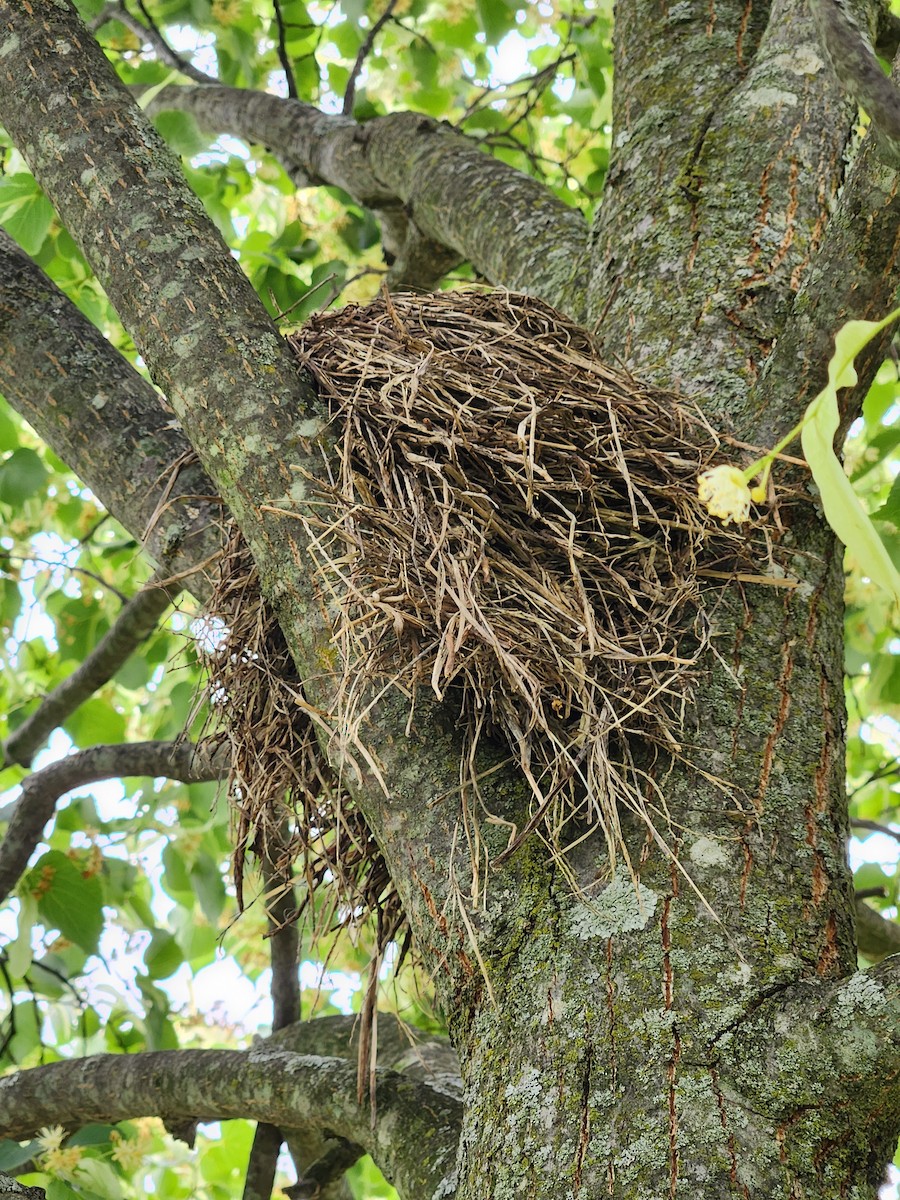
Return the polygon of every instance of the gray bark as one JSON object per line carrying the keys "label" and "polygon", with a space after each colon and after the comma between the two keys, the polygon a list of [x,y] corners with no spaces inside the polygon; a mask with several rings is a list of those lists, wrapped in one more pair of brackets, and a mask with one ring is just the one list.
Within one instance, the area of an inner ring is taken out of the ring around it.
{"label": "gray bark", "polygon": [[221,508],[214,487],[157,391],[131,366],[36,265],[0,229],[0,387],[5,397],[68,466],[103,499],[104,506],[142,543],[149,556],[201,598],[208,594],[208,580],[202,569],[221,552]]}
{"label": "gray bark", "polygon": [[[413,113],[399,113],[374,119],[361,126],[348,117],[330,116],[297,101],[221,86],[166,88],[154,103],[156,108],[178,108],[192,114],[204,129],[236,135],[271,148],[299,187],[325,183],[338,186],[381,216],[386,249],[403,260],[403,270],[394,270],[395,282],[419,288],[432,287],[459,259],[468,260],[490,283],[541,297],[579,320],[584,314],[584,282],[587,259],[587,229],[583,216],[554,197],[543,185],[483,153],[474,142],[435,121]],[[433,248],[430,256],[424,252],[423,240]]]}
{"label": "gray bark", "polygon": [[450,1171],[456,1150],[460,1102],[426,1083],[392,1071],[378,1071],[377,1104],[382,1119],[373,1127],[368,1106],[356,1104],[355,1065],[339,1059],[294,1054],[262,1045],[249,1051],[165,1051],[136,1055],[104,1055],[58,1063],[0,1078],[0,1128],[7,1137],[25,1139],[47,1124],[76,1127],[88,1121],[114,1122],[136,1115],[157,1115],[171,1121],[258,1119],[287,1130],[316,1129],[363,1147],[405,1196],[430,1196]]}

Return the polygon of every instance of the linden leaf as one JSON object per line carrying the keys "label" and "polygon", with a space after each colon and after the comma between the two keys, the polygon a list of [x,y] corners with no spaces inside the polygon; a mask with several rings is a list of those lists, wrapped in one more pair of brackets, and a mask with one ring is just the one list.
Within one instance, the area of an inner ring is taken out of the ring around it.
{"label": "linden leaf", "polygon": [[828,366],[828,384],[812,401],[806,411],[801,434],[803,451],[819,490],[826,521],[854,556],[862,572],[892,595],[896,603],[900,606],[900,577],[875,527],[856,495],[833,448],[835,435],[839,426],[838,389],[854,385],[858,381],[853,359],[877,334],[900,316],[900,308],[880,322],[852,321],[845,324],[835,335],[835,350]]}

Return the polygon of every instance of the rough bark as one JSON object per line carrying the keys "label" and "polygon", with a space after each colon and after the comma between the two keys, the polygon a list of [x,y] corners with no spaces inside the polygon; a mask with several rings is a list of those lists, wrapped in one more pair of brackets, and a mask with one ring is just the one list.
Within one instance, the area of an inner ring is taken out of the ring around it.
{"label": "rough bark", "polygon": [[[387,251],[404,258],[404,283],[429,288],[460,259],[468,260],[490,283],[541,297],[579,320],[584,314],[585,271],[587,263],[587,228],[581,213],[557,200],[543,185],[484,153],[475,143],[442,124],[415,113],[396,113],[360,125],[350,118],[325,114],[309,105],[266,94],[219,86],[166,88],[154,103],[157,108],[176,107],[192,114],[204,129],[229,133],[269,147],[299,187],[325,183],[338,186],[382,217]],[[422,240],[434,247],[428,264]]]}
{"label": "rough bark", "polygon": [[5,397],[57,454],[103,501],[106,508],[143,544],[149,556],[201,598],[208,594],[208,581],[201,569],[221,552],[221,505],[191,446],[153,386],[143,378],[39,268],[0,229],[0,387]]}
{"label": "rough bark", "polygon": [[104,1055],[56,1064],[0,1078],[0,1127],[8,1137],[27,1139],[43,1126],[56,1123],[75,1128],[89,1121],[115,1122],[134,1115],[157,1115],[172,1121],[258,1119],[287,1130],[318,1129],[363,1147],[405,1196],[430,1196],[449,1172],[456,1150],[460,1102],[422,1082],[392,1071],[378,1071],[377,1104],[382,1118],[373,1128],[368,1105],[358,1106],[355,1093],[355,1066],[341,1059],[297,1055],[265,1046],[248,1051],[164,1051],[130,1056]]}

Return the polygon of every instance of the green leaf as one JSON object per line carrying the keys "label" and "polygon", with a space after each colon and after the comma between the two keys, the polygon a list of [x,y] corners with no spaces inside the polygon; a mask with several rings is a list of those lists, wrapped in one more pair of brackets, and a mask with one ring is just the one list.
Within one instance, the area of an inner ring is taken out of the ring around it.
{"label": "green leaf", "polygon": [[174,936],[168,931],[158,929],[153,932],[150,943],[144,954],[144,960],[149,976],[154,979],[165,979],[172,975],[184,961],[182,953]]}
{"label": "green leaf", "polygon": [[4,576],[0,580],[0,630],[9,633],[21,609],[22,603],[22,596],[18,585],[13,579]]}
{"label": "green leaf", "polygon": [[900,315],[899,309],[881,322],[852,321],[845,324],[835,336],[835,351],[828,365],[828,384],[807,407],[801,435],[804,453],[820,493],[825,516],[830,526],[851,552],[865,575],[882,587],[900,604],[900,576],[871,520],[862,507],[832,446],[840,422],[836,391],[856,384],[855,356],[882,330]]}
{"label": "green leaf", "polygon": [[226,898],[225,886],[217,864],[208,854],[201,853],[191,869],[190,876],[194,891],[204,914],[211,925],[215,926],[224,906]]}
{"label": "green leaf", "polygon": [[77,1192],[72,1189],[67,1183],[59,1179],[52,1179],[48,1184],[46,1190],[47,1200],[85,1200],[85,1193],[81,1191]]}
{"label": "green leaf", "polygon": [[884,504],[872,514],[872,519],[883,523],[891,527],[894,532],[900,531],[900,474],[894,480],[889,494]]}
{"label": "green leaf", "polygon": [[3,1139],[0,1143],[0,1170],[10,1173],[23,1164],[27,1162],[40,1150],[37,1141],[32,1141],[23,1147],[17,1142]]}
{"label": "green leaf", "polygon": [[36,899],[40,916],[52,928],[58,929],[62,935],[89,953],[96,951],[103,925],[102,903],[103,899],[101,881],[95,876],[86,876],[73,861],[60,851],[52,849],[42,856],[26,876],[24,886]]}
{"label": "green leaf", "polygon": [[63,726],[77,746],[84,748],[94,745],[111,743],[116,744],[125,741],[126,721],[124,716],[115,710],[109,702],[95,696],[88,700],[66,719]]}
{"label": "green leaf", "polygon": [[24,447],[16,450],[0,464],[0,501],[15,507],[21,506],[24,502],[43,488],[48,473],[38,454],[30,448]]}
{"label": "green leaf", "polygon": [[13,450],[19,445],[19,426],[10,408],[5,401],[0,406],[0,452],[5,452]]}
{"label": "green leaf", "polygon": [[41,249],[54,216],[54,210],[31,175],[23,172],[11,175],[0,180],[0,224],[28,255],[36,255]]}

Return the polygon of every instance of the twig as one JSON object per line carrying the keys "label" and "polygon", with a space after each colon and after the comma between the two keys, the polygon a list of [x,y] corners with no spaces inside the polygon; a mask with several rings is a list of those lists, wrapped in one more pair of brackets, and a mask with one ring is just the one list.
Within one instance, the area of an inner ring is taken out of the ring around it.
{"label": "twig", "polygon": [[851,824],[854,829],[858,828],[880,833],[890,837],[899,842],[900,842],[900,831],[895,830],[872,820],[860,818],[851,819]]}
{"label": "twig", "polygon": [[[300,1018],[299,955],[299,937],[296,923],[297,903],[292,882],[292,869],[286,841],[289,832],[285,823],[279,830],[268,832],[261,856],[272,970],[271,991],[273,1006],[272,1032],[294,1023]],[[242,1200],[269,1200],[274,1182],[277,1161],[283,1139],[281,1129],[266,1123],[258,1123],[249,1155]]]}
{"label": "twig", "polygon": [[4,765],[15,764],[29,767],[35,753],[53,730],[112,677],[138,646],[144,642],[157,627],[160,618],[181,590],[177,587],[159,583],[160,575],[155,575],[148,584],[126,604],[112,626],[76,670],[56,688],[46,696],[40,705],[10,736],[2,747],[0,760]]}
{"label": "twig", "polygon": [[385,24],[391,19],[397,0],[389,0],[385,10],[369,31],[367,36],[359,50],[347,84],[343,101],[342,114],[346,116],[352,115],[356,86],[359,75],[376,37]]}
{"label": "twig", "polygon": [[147,24],[142,23],[126,6],[124,0],[118,0],[118,3],[107,4],[103,11],[92,23],[92,28],[96,30],[103,24],[110,20],[115,20],[130,29],[139,37],[147,40],[161,60],[173,67],[187,77],[200,84],[219,82],[215,78],[198,69],[169,45],[151,16],[142,0],[137,0],[138,7]]}
{"label": "twig", "polygon": [[102,779],[129,776],[167,777],[185,782],[204,782],[222,778],[226,767],[216,747],[202,743],[198,746],[188,742],[141,742],[94,746],[53,763],[29,776],[21,786],[21,792],[0,849],[0,899],[4,899],[15,885],[23,872],[48,820],[52,817],[60,797],[76,787]]}
{"label": "twig", "polygon": [[286,31],[279,0],[273,0],[273,6],[278,32],[278,41],[277,48],[278,56],[285,74],[288,96],[293,99],[298,99],[298,92],[292,64],[286,49]]}

